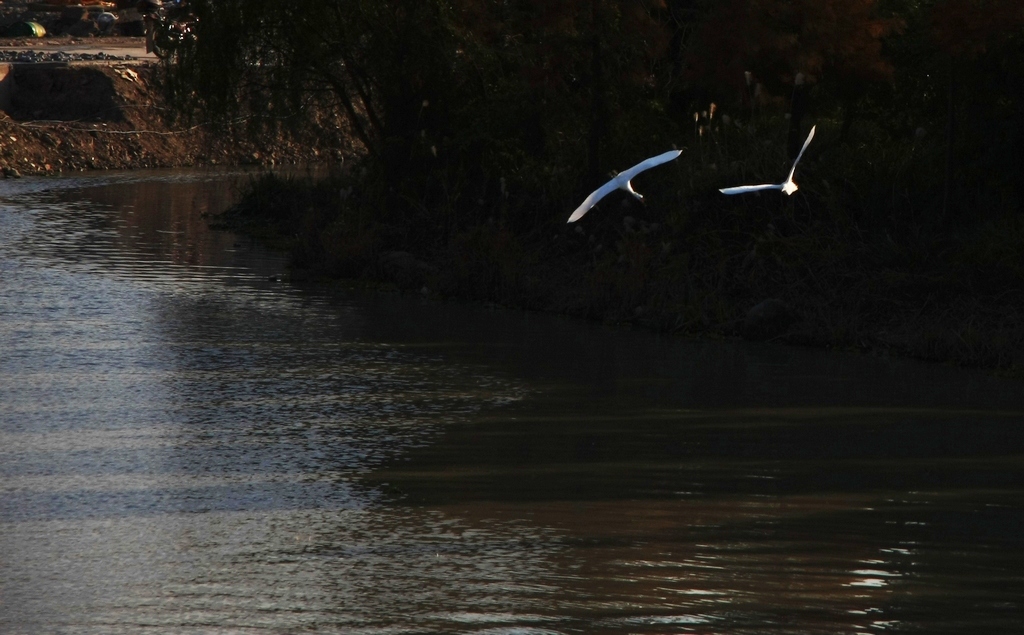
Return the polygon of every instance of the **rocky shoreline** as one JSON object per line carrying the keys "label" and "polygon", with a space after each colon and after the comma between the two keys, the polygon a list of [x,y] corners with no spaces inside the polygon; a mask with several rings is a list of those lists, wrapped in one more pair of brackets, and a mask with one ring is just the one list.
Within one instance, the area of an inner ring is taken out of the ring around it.
{"label": "rocky shoreline", "polygon": [[[329,114],[303,113],[313,124],[293,126],[285,122],[258,135],[245,134],[251,121],[239,121],[230,126],[181,117],[168,99],[163,65],[145,51],[141,17],[134,9],[117,10],[98,6],[72,6],[48,10],[26,0],[9,0],[0,4],[0,173],[7,177],[99,169],[125,169],[235,164],[260,165],[299,164],[344,158],[354,151],[339,121]],[[46,32],[43,38],[18,33],[28,23],[40,24]]]}
{"label": "rocky shoreline", "polygon": [[125,169],[235,164],[275,165],[317,162],[344,157],[353,150],[342,129],[330,118],[318,120],[312,129],[281,129],[254,140],[241,133],[246,122],[238,122],[238,130],[227,129],[202,121],[184,121],[177,117],[166,97],[162,67],[157,63],[108,62],[96,64],[16,64],[9,67],[10,79],[17,88],[6,112],[0,112],[0,170],[5,176],[40,175],[95,169]]}
{"label": "rocky shoreline", "polygon": [[124,55],[111,54],[103,52],[91,53],[59,51],[24,50],[0,50],[0,63],[59,63],[82,62],[131,62],[139,59],[130,54]]}

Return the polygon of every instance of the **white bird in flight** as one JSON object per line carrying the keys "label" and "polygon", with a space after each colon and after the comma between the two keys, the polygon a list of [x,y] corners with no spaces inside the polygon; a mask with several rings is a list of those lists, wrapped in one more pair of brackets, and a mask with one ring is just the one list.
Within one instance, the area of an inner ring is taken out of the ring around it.
{"label": "white bird in flight", "polygon": [[793,180],[796,167],[806,149],[814,136],[816,125],[812,127],[799,153],[794,162],[787,179],[783,183],[777,184],[769,184],[742,186],[722,189],[719,190],[724,194],[732,195],[764,190],[770,190],[774,189],[784,191],[787,195],[791,195],[799,188]]}
{"label": "white bird in flight", "polygon": [[622,189],[642,201],[644,197],[632,189],[630,180],[640,173],[648,169],[675,159],[681,154],[682,150],[672,150],[648,159],[618,174],[598,189],[591,193],[579,207],[572,213],[567,222],[571,223],[578,220],[609,193],[617,189]]}

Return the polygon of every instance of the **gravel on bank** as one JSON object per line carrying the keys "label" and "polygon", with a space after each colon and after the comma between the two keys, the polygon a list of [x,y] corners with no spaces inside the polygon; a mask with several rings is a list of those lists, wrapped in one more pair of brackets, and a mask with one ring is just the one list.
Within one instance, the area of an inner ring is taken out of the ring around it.
{"label": "gravel on bank", "polygon": [[183,121],[177,118],[165,95],[160,64],[119,64],[52,65],[19,64],[11,68],[15,89],[6,112],[0,112],[0,172],[9,177],[32,174],[49,174],[94,169],[124,169],[235,164],[279,165],[342,159],[355,151],[340,121],[328,114],[314,118],[314,123],[297,130],[284,125],[254,140],[242,132],[247,122],[238,122],[235,130],[218,127],[207,121]]}

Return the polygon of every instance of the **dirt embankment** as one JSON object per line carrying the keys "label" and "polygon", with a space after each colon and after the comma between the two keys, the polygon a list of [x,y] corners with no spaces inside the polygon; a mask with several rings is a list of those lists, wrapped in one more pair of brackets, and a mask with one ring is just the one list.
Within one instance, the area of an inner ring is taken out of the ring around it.
{"label": "dirt embankment", "polygon": [[0,114],[0,168],[5,176],[49,174],[90,169],[122,169],[230,164],[283,164],[321,161],[346,155],[352,149],[341,129],[330,119],[321,120],[315,130],[300,132],[282,130],[253,141],[240,134],[215,129],[207,122],[176,122],[161,83],[161,68],[158,64],[74,64],[70,65],[16,64],[8,67],[6,104]]}

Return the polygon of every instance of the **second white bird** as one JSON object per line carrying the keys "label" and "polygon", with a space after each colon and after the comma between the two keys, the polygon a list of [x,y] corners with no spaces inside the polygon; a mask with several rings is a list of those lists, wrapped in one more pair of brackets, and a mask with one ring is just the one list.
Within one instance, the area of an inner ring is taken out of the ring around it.
{"label": "second white bird", "polygon": [[798,155],[795,160],[787,178],[783,183],[777,184],[770,184],[743,186],[721,189],[720,192],[728,195],[732,195],[764,190],[770,190],[774,189],[783,191],[788,195],[792,195],[798,188],[793,179],[797,165],[806,149],[814,136],[816,125],[812,127]]}

